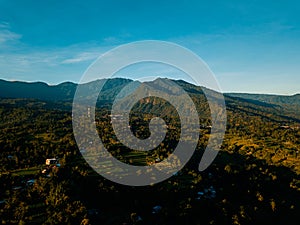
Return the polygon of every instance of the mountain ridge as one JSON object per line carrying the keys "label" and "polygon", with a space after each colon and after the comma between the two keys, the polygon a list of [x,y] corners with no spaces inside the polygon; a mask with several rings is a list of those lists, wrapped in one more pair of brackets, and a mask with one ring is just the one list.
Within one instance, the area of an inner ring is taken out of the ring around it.
{"label": "mountain ridge", "polygon": [[[31,85],[43,85],[51,88],[52,87],[73,86],[77,86],[79,83],[74,82],[70,81],[66,81],[56,84],[48,84],[47,82],[39,81],[19,81],[17,80],[11,81],[3,79],[0,78],[0,87],[2,87],[1,85],[4,83],[18,84]],[[286,94],[262,93],[257,93],[237,92],[223,92],[224,95],[231,96],[256,96],[277,97],[299,97],[300,99],[300,93],[290,94],[284,95]],[[99,79],[92,81],[87,82],[81,84],[84,85],[91,84],[91,83],[103,80],[111,80],[118,79],[134,81],[136,81],[128,78],[111,78],[107,79]],[[187,84],[192,85],[196,87],[200,87],[198,86],[190,83],[184,80],[180,79],[174,80],[176,79],[172,79],[170,80],[174,81],[179,84]],[[169,79],[167,78],[158,78],[161,79]],[[1,96],[1,91],[0,94]]]}
{"label": "mountain ridge", "polygon": [[[253,115],[263,115],[267,118],[269,114],[276,120],[281,121],[292,120],[300,123],[300,115],[298,115],[300,108],[300,94],[291,96],[254,94],[232,93],[224,93],[224,96],[227,109],[236,112],[242,112]],[[31,83],[19,81],[10,81],[0,80],[0,98],[24,99],[28,99],[52,102],[55,103],[59,102],[66,103],[70,108],[78,84],[70,82],[66,82],[56,85],[51,85],[41,82],[33,82]],[[130,83],[135,82],[136,86],[143,84],[143,83],[129,79],[119,78],[109,79],[97,80],[82,84],[82,89],[88,93],[80,96],[84,101],[88,101],[93,96],[98,96],[98,102],[100,105],[111,106],[114,100],[122,89]],[[220,94],[212,90],[189,83],[183,80],[171,80],[185,90],[192,98],[199,111],[206,103],[206,97],[204,94],[203,90],[213,96],[220,96]],[[159,79],[157,83],[160,86],[161,90],[167,90],[170,94],[175,91],[167,88],[164,84],[166,78],[157,78]],[[99,87],[102,87],[101,93],[99,96]],[[159,101],[161,105],[163,103],[158,100],[155,100],[156,104]],[[137,107],[141,109],[145,107],[140,105]],[[148,81],[149,84],[153,83],[155,81]],[[154,101],[150,103],[154,106]],[[209,113],[206,109],[205,114]],[[177,93],[173,93],[175,97]],[[166,108],[167,112],[170,109]]]}

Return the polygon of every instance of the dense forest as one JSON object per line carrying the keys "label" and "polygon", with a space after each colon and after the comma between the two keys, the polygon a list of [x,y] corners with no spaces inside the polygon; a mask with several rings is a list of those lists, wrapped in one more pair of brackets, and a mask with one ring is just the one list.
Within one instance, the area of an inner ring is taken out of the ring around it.
{"label": "dense forest", "polygon": [[[179,224],[298,224],[300,217],[300,119],[299,114],[300,102],[297,96],[292,97],[284,96],[254,96],[231,94],[225,94],[227,113],[227,128],[221,151],[211,166],[203,172],[198,172],[198,165],[210,135],[211,118],[206,100],[201,88],[182,81],[174,81],[190,95],[197,108],[201,124],[200,137],[195,154],[184,168],[166,181],[153,185],[141,187],[133,187],[116,184],[97,174],[85,161],[82,156],[82,149],[78,149],[72,131],[72,99],[77,85],[70,83],[53,87],[39,83],[31,84],[31,90],[26,88],[26,84],[1,81],[0,86],[6,85],[7,89],[15,88],[18,92],[1,92],[0,105],[0,220],[2,224],[105,224],[109,225],[126,224],[164,225]],[[176,146],[180,133],[180,123],[176,114],[168,103],[159,98],[149,97],[138,102],[132,110],[130,121],[130,125],[135,136],[142,138],[149,136],[148,123],[153,116],[162,115],[168,126],[168,131],[164,141],[155,149],[145,152],[133,151],[125,147],[116,139],[111,124],[111,104],[120,89],[131,80],[116,79],[108,81],[99,98],[95,119],[99,136],[112,155],[121,161],[134,165],[145,165],[164,160]],[[48,158],[57,158],[57,162],[49,165],[45,163]],[[97,84],[86,84],[89,89]]]}

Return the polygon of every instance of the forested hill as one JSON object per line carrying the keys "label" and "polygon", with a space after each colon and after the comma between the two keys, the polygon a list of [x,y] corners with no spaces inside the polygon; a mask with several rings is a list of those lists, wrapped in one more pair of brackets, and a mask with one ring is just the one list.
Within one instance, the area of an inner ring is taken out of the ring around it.
{"label": "forested hill", "polygon": [[271,110],[272,114],[280,115],[288,119],[297,120],[295,121],[300,122],[300,113],[299,115],[300,107],[300,94],[296,94],[291,96],[278,95],[260,94],[235,93],[228,93],[224,95],[228,98],[226,99],[231,98],[235,99],[240,102],[246,103],[246,102],[264,106],[266,109],[269,108],[274,108],[274,112],[273,110]]}
{"label": "forested hill", "polygon": [[237,97],[250,100],[259,101],[272,104],[280,104],[278,105],[287,104],[293,104],[300,105],[300,94],[296,94],[291,96],[279,95],[261,94],[257,94],[239,93],[228,93],[227,96]]}

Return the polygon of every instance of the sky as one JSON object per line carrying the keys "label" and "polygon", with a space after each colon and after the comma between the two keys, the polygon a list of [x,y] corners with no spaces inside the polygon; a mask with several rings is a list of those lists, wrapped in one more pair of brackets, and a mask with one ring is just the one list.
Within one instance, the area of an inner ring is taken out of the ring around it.
{"label": "sky", "polygon": [[[159,40],[173,42],[191,50],[204,60],[213,72],[223,92],[236,92],[263,93],[291,95],[300,92],[300,2],[287,0],[268,1],[264,0],[256,1],[231,0],[226,1],[176,0],[100,0],[96,1],[86,0],[82,1],[50,0],[41,1],[29,0],[0,0],[0,79],[28,81],[42,81],[51,84],[56,84],[66,81],[78,82],[89,65],[105,52],[119,45],[141,40]],[[175,71],[145,65],[144,70],[140,66],[135,73],[141,73],[173,77],[177,79],[178,75],[171,74]]]}

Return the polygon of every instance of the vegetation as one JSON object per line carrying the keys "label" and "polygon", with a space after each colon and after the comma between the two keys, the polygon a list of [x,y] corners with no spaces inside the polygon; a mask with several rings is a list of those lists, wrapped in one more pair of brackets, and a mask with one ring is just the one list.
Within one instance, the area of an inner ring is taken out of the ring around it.
{"label": "vegetation", "polygon": [[[143,224],[252,224],[298,224],[300,205],[300,138],[298,112],[292,109],[300,103],[292,102],[293,107],[287,107],[287,103],[265,102],[233,96],[226,96],[228,119],[227,129],[222,149],[213,164],[204,172],[198,172],[198,164],[207,143],[210,133],[210,123],[209,110],[203,94],[200,88],[181,81],[177,81],[191,96],[199,112],[201,124],[200,138],[195,154],[186,166],[171,178],[161,183],[145,187],[132,187],[115,184],[96,174],[86,163],[76,145],[72,132],[71,103],[66,100],[52,101],[45,99],[0,98],[0,220],[2,224]],[[130,121],[133,133],[140,138],[149,137],[148,123],[153,116],[162,115],[168,126],[166,138],[158,147],[151,151],[141,153],[125,148],[115,137],[112,129],[109,105],[119,89],[128,80],[116,84],[110,83],[110,89],[106,87],[106,107],[99,107],[96,112],[96,123],[100,137],[113,156],[126,163],[136,165],[144,165],[155,162],[156,158],[165,159],[177,145],[180,128],[178,117],[170,105],[158,98],[149,97],[137,103],[132,112]],[[45,166],[45,159],[54,157],[59,159],[59,165]]]}

